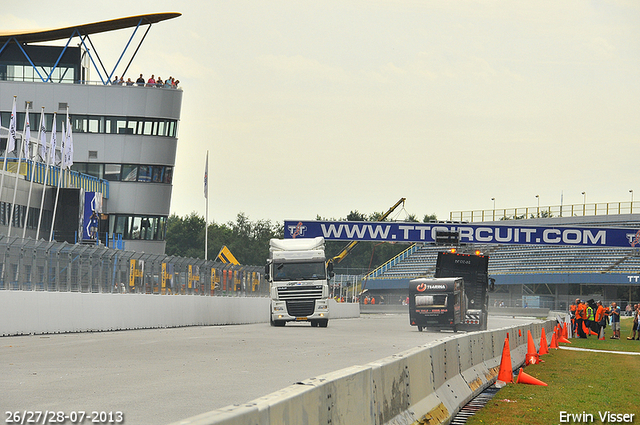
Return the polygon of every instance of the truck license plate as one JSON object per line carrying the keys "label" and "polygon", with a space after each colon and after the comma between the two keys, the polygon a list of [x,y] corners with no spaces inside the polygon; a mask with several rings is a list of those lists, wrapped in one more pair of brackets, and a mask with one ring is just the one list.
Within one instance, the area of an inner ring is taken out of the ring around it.
{"label": "truck license plate", "polygon": [[308,320],[307,317],[298,317],[297,316],[296,321],[306,321]]}

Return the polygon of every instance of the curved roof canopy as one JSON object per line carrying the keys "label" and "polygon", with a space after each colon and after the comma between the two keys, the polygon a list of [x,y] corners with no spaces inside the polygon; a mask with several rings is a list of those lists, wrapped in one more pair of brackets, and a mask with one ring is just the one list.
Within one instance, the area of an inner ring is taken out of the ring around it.
{"label": "curved roof canopy", "polygon": [[144,24],[152,24],[177,17],[181,16],[181,13],[173,12],[175,13],[160,13],[140,15],[114,19],[92,23],[62,28],[45,30],[10,32],[0,32],[0,42],[4,43],[14,36],[20,43],[33,43],[53,41],[70,38],[76,30],[82,35],[88,35],[128,28],[136,27],[142,22]]}

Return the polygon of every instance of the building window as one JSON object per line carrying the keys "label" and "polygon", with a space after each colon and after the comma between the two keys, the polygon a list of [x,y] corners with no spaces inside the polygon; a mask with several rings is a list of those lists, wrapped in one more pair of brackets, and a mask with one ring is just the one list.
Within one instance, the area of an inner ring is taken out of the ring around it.
{"label": "building window", "polygon": [[105,164],[104,177],[105,180],[112,181],[119,181],[121,178],[121,164]]}
{"label": "building window", "polygon": [[[73,133],[80,133],[115,134],[125,134],[166,137],[176,137],[176,121],[159,119],[111,117],[70,114]],[[40,111],[35,111],[31,108],[29,118],[32,132],[39,130]],[[57,115],[57,132],[61,133],[64,123],[66,127],[66,111],[61,111]],[[45,128],[48,133],[52,131],[53,114],[45,113]],[[24,128],[25,116],[25,112],[17,112],[17,126],[20,130]],[[0,115],[3,124],[10,122],[10,111],[2,111]]]}
{"label": "building window", "polygon": [[151,182],[151,177],[152,167],[145,165],[141,165],[139,166],[138,177],[138,181],[141,182]]}
{"label": "building window", "polygon": [[137,179],[138,165],[122,165],[122,181],[137,181]]}
{"label": "building window", "polygon": [[109,228],[111,233],[120,234],[124,240],[165,240],[165,234],[167,217],[162,216],[114,215],[109,216]]}
{"label": "building window", "polygon": [[72,167],[72,170],[101,179],[113,181],[155,183],[172,184],[172,177],[173,167],[169,166],[165,166],[141,164],[117,164],[87,163],[75,162]]}

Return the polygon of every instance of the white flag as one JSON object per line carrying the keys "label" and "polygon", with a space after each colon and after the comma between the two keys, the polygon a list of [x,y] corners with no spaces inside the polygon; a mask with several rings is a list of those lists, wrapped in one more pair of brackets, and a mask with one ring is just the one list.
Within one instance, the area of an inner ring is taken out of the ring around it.
{"label": "white flag", "polygon": [[44,108],[42,108],[40,120],[39,133],[38,140],[39,138],[39,152],[42,162],[46,162],[47,147],[46,144],[46,132],[45,121]]}
{"label": "white flag", "polygon": [[73,146],[72,129],[70,120],[67,109],[67,116],[66,133],[64,149],[65,150],[63,167],[69,168],[70,169],[73,164]]}
{"label": "white flag", "polygon": [[16,96],[14,96],[12,110],[10,123],[9,128],[9,133],[7,145],[6,154],[15,150],[16,142]]}
{"label": "white flag", "polygon": [[208,152],[207,150],[205,166],[204,179],[204,195],[205,199],[208,199]]}
{"label": "white flag", "polygon": [[53,120],[51,136],[50,145],[50,149],[49,156],[50,154],[50,159],[49,163],[52,165],[55,165],[55,155],[57,140],[57,132],[56,128],[57,124],[57,113],[54,112],[54,116]]}
{"label": "white flag", "polygon": [[27,107],[25,117],[25,130],[23,135],[22,152],[22,156],[26,159],[30,159],[29,156],[29,146],[31,135],[30,129],[29,114],[29,110]]}
{"label": "white flag", "polygon": [[59,164],[60,168],[64,169],[65,168],[65,164],[66,158],[65,160],[66,148],[66,138],[67,134],[65,128],[65,122],[62,122],[61,136],[62,138],[60,146],[60,162]]}

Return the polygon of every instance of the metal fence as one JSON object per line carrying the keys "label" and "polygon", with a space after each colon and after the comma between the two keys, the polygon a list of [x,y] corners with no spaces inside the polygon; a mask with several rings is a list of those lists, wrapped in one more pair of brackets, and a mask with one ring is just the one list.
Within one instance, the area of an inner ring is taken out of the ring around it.
{"label": "metal fence", "polygon": [[140,293],[164,295],[179,294],[188,294],[206,296],[265,296],[270,292],[261,272],[264,268],[257,266],[239,266],[197,259],[119,250],[97,245],[74,244],[0,236],[0,290],[22,290],[97,293]]}
{"label": "metal fence", "polygon": [[484,210],[466,211],[456,211],[450,212],[449,220],[453,221],[472,222],[477,222],[511,220],[543,218],[560,217],[593,216],[631,214],[640,212],[640,205],[634,205],[638,202],[589,203],[566,205],[527,207]]}

